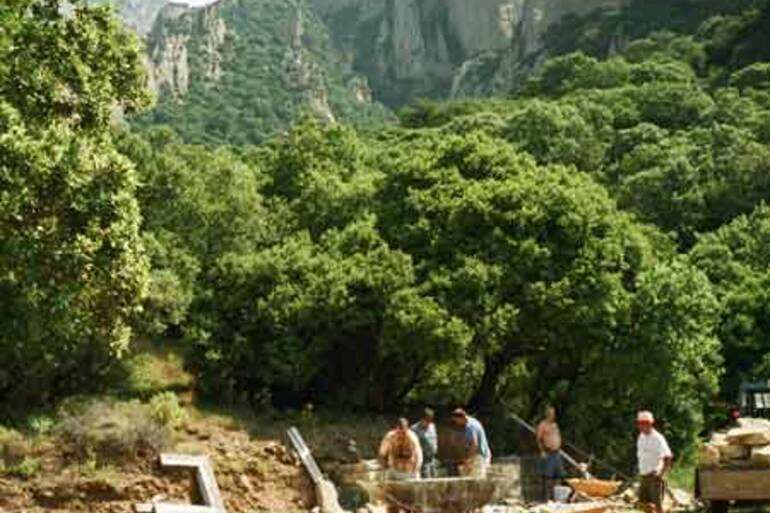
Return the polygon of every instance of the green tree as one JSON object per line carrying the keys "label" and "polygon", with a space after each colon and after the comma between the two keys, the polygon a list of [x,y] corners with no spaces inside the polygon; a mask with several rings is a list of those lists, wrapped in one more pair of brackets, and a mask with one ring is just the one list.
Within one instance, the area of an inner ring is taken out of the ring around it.
{"label": "green tree", "polygon": [[[633,446],[627,442],[629,428],[635,412],[641,409],[651,409],[664,422],[667,436],[679,454],[693,445],[705,422],[704,407],[712,401],[717,392],[722,369],[721,346],[716,328],[720,305],[705,274],[684,259],[659,263],[639,274],[634,285],[635,292],[628,316],[614,341],[603,346],[602,351],[585,354],[581,351],[575,356],[577,362],[591,362],[592,366],[583,366],[580,378],[563,386],[570,394],[561,396],[566,426],[574,423],[576,436],[584,446],[613,456],[618,461],[633,461]],[[599,441],[595,435],[600,429],[603,435]]]}
{"label": "green tree", "polygon": [[567,165],[571,164],[582,170],[595,171],[601,167],[607,145],[602,138],[602,130],[594,126],[585,119],[579,109],[571,105],[562,105],[534,100],[527,103],[517,112],[509,117],[502,135],[516,147],[527,152],[535,157],[540,164],[558,163]]}
{"label": "green tree", "polygon": [[369,152],[356,133],[350,128],[336,125],[326,126],[310,117],[305,117],[295,125],[287,136],[268,146],[256,161],[273,180],[265,188],[266,194],[287,202],[299,225],[316,237],[331,228],[340,228],[358,219],[368,210],[382,174],[369,166]]}
{"label": "green tree", "polygon": [[606,171],[606,176],[615,183],[616,195],[621,206],[634,212],[667,231],[675,232],[682,246],[689,249],[695,241],[696,233],[710,231],[738,216],[752,211],[755,206],[770,196],[770,187],[767,170],[769,154],[766,146],[757,142],[750,131],[732,126],[719,124],[671,135],[655,129],[650,125],[640,125],[635,129],[622,131],[615,151],[621,158]]}
{"label": "green tree", "polygon": [[756,63],[733,73],[730,80],[731,84],[741,89],[755,88],[756,89],[766,89],[770,88],[770,63]]}
{"label": "green tree", "polygon": [[217,390],[242,393],[251,398],[268,389],[278,405],[294,405],[307,400],[330,404],[384,408],[401,402],[417,383],[422,380],[433,366],[458,354],[468,341],[468,331],[459,320],[454,319],[434,301],[418,291],[409,255],[388,248],[375,231],[373,218],[353,223],[341,230],[329,230],[315,244],[307,232],[301,232],[262,252],[224,255],[212,274],[217,284],[210,301],[206,302],[210,330],[197,336],[196,362],[205,384]]}
{"label": "green tree", "polygon": [[628,83],[630,76],[630,69],[625,60],[619,59],[600,61],[581,52],[578,52],[551,59],[544,64],[542,68],[528,83],[524,90],[527,95],[535,96],[539,95],[558,96],[580,89],[604,89],[618,87]]}
{"label": "green tree", "polygon": [[668,255],[667,244],[658,236],[653,236],[616,209],[604,190],[586,176],[562,167],[539,167],[526,157],[512,152],[499,142],[477,135],[440,141],[430,139],[414,146],[408,145],[391,164],[385,198],[389,200],[382,220],[387,239],[412,255],[417,266],[444,307],[468,324],[474,331],[472,354],[483,362],[483,372],[475,388],[474,403],[486,407],[499,398],[497,390],[508,368],[522,362],[532,366],[530,373],[565,354],[564,365],[556,365],[548,377],[568,379],[582,356],[592,355],[592,347],[613,346],[628,321],[634,302],[635,280],[658,255]]}
{"label": "green tree", "polygon": [[143,216],[143,237],[152,268],[142,317],[144,330],[151,334],[182,331],[196,298],[205,297],[210,286],[207,274],[223,254],[230,252],[245,252],[260,249],[280,239],[287,219],[281,216],[281,205],[267,205],[259,190],[267,180],[258,167],[248,164],[244,159],[225,148],[210,150],[200,146],[183,144],[168,128],[156,128],[141,134],[122,133],[118,141],[119,150],[136,163],[140,185],[137,195]]}
{"label": "green tree", "polygon": [[770,369],[770,361],[767,357],[770,346],[768,335],[770,328],[770,270],[770,254],[767,250],[770,243],[770,208],[762,204],[752,214],[739,217],[715,232],[702,236],[688,257],[708,275],[723,306],[719,327],[719,336],[723,343],[727,374],[723,386],[724,397],[734,400],[741,382],[745,380],[765,380]]}
{"label": "green tree", "polygon": [[146,264],[139,238],[139,211],[134,197],[135,177],[133,166],[114,149],[111,139],[109,121],[116,107],[130,111],[146,104],[137,42],[102,9],[88,9],[79,4],[67,15],[58,1],[28,0],[0,6],[0,190],[0,314],[0,403],[10,410],[19,405],[30,406],[75,391],[93,389],[127,351],[131,337],[130,322],[145,288]]}

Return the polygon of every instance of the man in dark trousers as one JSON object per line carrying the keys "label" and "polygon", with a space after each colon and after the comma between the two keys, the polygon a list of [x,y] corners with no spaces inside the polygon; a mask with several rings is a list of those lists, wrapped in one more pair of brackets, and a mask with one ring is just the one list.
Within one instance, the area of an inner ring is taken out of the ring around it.
{"label": "man in dark trousers", "polygon": [[639,433],[637,448],[639,471],[641,482],[639,493],[639,502],[647,508],[651,506],[654,513],[664,513],[663,503],[666,487],[666,478],[672,467],[673,455],[664,436],[654,428],[655,419],[652,413],[648,411],[642,411],[638,413],[637,422]]}
{"label": "man in dark trousers", "polygon": [[411,426],[411,430],[416,434],[421,446],[423,457],[421,472],[421,478],[426,479],[436,477],[436,458],[438,450],[438,443],[436,427],[434,422],[435,414],[433,410],[429,408],[425,408],[421,420]]}

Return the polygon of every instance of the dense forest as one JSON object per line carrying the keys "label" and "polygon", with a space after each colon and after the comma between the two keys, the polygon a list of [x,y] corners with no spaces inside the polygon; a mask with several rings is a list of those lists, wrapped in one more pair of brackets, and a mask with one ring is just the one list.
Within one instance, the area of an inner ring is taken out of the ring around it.
{"label": "dense forest", "polygon": [[[64,13],[56,0],[17,0],[0,6],[0,404],[9,421],[27,407],[54,403],[73,394],[109,391],[137,340],[178,340],[203,394],[216,399],[293,409],[309,403],[354,411],[397,411],[407,404],[466,405],[492,420],[511,410],[533,416],[547,401],[557,405],[571,437],[602,454],[626,454],[632,413],[642,406],[657,412],[677,449],[685,449],[720,415],[719,402],[734,402],[740,381],[770,378],[770,66],[767,40],[770,6],[712,17],[695,27],[647,34],[606,59],[581,50],[550,59],[509,95],[444,102],[419,102],[400,111],[398,122],[362,131],[305,115],[288,130],[260,144],[200,145],[185,143],[175,127],[130,120],[151,105],[138,41],[106,9],[80,7]],[[129,121],[115,122],[117,104]]]}

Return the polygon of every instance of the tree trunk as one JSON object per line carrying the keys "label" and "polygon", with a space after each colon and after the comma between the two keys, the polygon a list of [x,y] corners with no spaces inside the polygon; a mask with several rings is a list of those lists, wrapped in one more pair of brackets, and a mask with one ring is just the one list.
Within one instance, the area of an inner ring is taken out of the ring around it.
{"label": "tree trunk", "polygon": [[497,403],[496,390],[498,384],[501,376],[508,366],[513,363],[518,359],[528,355],[531,351],[527,349],[526,345],[513,343],[509,343],[498,353],[486,356],[484,359],[484,372],[479,386],[470,402],[470,406],[477,412],[484,414],[492,412]]}
{"label": "tree trunk", "polygon": [[485,357],[484,362],[484,372],[480,383],[469,405],[478,413],[483,414],[491,413],[496,403],[496,389],[501,375],[514,358],[514,355],[509,356],[505,354],[511,351],[504,351],[498,354]]}

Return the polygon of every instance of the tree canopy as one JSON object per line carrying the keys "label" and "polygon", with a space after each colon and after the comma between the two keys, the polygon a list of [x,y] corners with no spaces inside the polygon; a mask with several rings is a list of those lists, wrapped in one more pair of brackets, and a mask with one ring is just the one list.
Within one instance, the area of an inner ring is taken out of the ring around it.
{"label": "tree canopy", "polygon": [[67,15],[52,1],[15,2],[0,8],[3,29],[0,45],[0,243],[0,405],[9,412],[16,406],[50,400],[75,391],[95,388],[128,350],[131,339],[130,323],[145,287],[147,264],[140,241],[138,205],[135,198],[135,177],[133,164],[116,150],[111,141],[109,119],[118,106],[129,112],[147,102],[136,39],[119,26],[107,10],[77,8]]}

